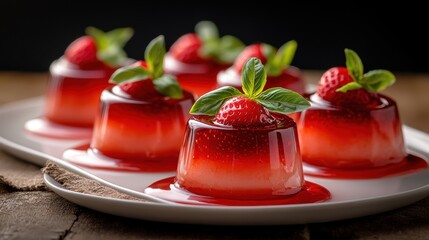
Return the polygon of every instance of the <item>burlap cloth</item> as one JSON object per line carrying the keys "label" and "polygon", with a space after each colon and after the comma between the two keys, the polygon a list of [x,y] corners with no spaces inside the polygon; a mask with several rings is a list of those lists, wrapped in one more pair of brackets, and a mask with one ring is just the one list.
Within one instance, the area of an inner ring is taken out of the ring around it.
{"label": "burlap cloth", "polygon": [[19,191],[44,191],[48,190],[43,181],[43,177],[42,172],[47,174],[49,175],[66,188],[73,191],[83,193],[107,197],[123,199],[145,201],[145,200],[121,193],[108,187],[102,185],[96,181],[82,177],[73,173],[67,171],[52,163],[48,163],[46,167],[41,171],[39,167],[17,159],[1,151],[0,152],[0,193],[4,192]]}

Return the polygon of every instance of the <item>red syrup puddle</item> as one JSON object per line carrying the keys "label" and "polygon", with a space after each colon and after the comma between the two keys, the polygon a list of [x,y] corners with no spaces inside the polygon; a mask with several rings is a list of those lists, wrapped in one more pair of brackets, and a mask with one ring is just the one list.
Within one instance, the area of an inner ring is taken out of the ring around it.
{"label": "red syrup puddle", "polygon": [[36,135],[44,137],[63,139],[90,139],[92,135],[92,128],[76,127],[69,126],[55,123],[53,123],[43,118],[37,118],[27,121],[25,124],[25,130],[30,133]]}
{"label": "red syrup puddle", "polygon": [[377,167],[366,169],[348,169],[330,168],[317,166],[306,163],[303,164],[304,171],[305,175],[310,176],[320,177],[327,178],[350,179],[367,179],[380,178],[389,176],[402,175],[417,172],[424,169],[428,168],[428,163],[423,159],[417,156],[416,156],[410,154],[400,162],[391,164],[385,166]]}
{"label": "red syrup puddle", "polygon": [[115,171],[136,172],[158,173],[159,172],[175,172],[177,168],[177,163],[178,159],[172,159],[170,158],[166,159],[144,160],[135,161],[131,160],[126,160],[116,159],[108,157],[89,148],[89,144],[85,145],[66,150],[63,154],[63,159],[67,161],[75,164],[81,166],[94,169]]}
{"label": "red syrup puddle", "polygon": [[326,188],[314,183],[306,181],[300,191],[294,194],[274,199],[260,199],[256,200],[236,199],[214,198],[216,197],[198,195],[179,188],[175,186],[175,177],[171,177],[155,182],[145,189],[145,193],[165,200],[183,204],[198,205],[213,205],[236,206],[255,206],[276,205],[297,204],[314,203],[323,202],[331,199],[331,194]]}

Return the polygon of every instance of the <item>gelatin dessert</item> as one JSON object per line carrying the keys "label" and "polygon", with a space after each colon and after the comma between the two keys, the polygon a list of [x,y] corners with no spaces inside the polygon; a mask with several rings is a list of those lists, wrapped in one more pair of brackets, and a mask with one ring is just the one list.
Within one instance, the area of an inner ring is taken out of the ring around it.
{"label": "gelatin dessert", "polygon": [[194,98],[191,93],[183,91],[173,76],[164,74],[162,66],[165,52],[164,37],[160,36],[150,42],[145,51],[145,61],[139,61],[129,66],[118,69],[111,77],[111,82],[117,85],[104,90],[101,96],[101,103],[100,110],[95,120],[93,137],[89,148],[86,146],[66,151],[62,156],[67,160],[83,166],[95,168],[128,171],[155,172],[172,171],[176,169],[179,154],[187,121],[190,116],[188,112],[194,102]]}
{"label": "gelatin dessert", "polygon": [[46,94],[46,102],[43,117],[29,121],[26,125],[27,130],[35,134],[51,137],[64,138],[75,138],[90,137],[93,124],[98,109],[100,94],[105,88],[109,86],[109,79],[113,72],[119,67],[130,63],[124,51],[123,47],[133,34],[132,28],[120,28],[105,33],[98,29],[89,26],[86,31],[87,35],[81,37],[77,39],[68,46],[63,56],[51,64],[50,69],[50,77]]}
{"label": "gelatin dessert", "polygon": [[306,109],[309,105],[308,101],[297,93],[283,88],[274,88],[263,91],[266,80],[265,70],[260,60],[252,57],[246,64],[243,71],[243,93],[233,87],[226,86],[208,93],[199,98],[190,110],[193,117],[189,120],[179,160],[176,177],[162,180],[153,184],[146,189],[146,193],[171,201],[192,204],[227,205],[263,205],[318,202],[327,200],[330,196],[328,191],[321,186],[304,181],[301,158],[295,122],[284,114]]}
{"label": "gelatin dessert", "polygon": [[303,161],[309,164],[304,166],[305,172],[310,175],[344,178],[375,178],[407,172],[425,168],[427,164],[424,160],[407,154],[405,147],[400,118],[398,112],[397,106],[394,100],[377,92],[386,88],[395,82],[395,76],[388,70],[374,70],[364,73],[363,66],[360,58],[353,50],[345,49],[347,67],[334,67],[325,72],[321,78],[316,92],[309,97],[313,107],[301,112],[298,122],[298,129]]}
{"label": "gelatin dessert", "polygon": [[301,71],[297,68],[290,65],[294,57],[296,51],[297,45],[296,41],[292,40],[287,42],[282,46],[278,50],[272,46],[266,43],[249,45],[244,49],[236,59],[233,66],[220,72],[217,77],[217,84],[219,87],[224,86],[232,86],[241,89],[241,81],[240,77],[244,64],[252,57],[256,57],[260,59],[265,66],[265,68],[267,75],[267,81],[265,89],[276,87],[281,87],[289,89],[304,95],[305,90],[305,86],[301,76]]}
{"label": "gelatin dessert", "polygon": [[194,93],[196,97],[215,89],[217,85],[216,82],[216,77],[219,71],[229,67],[244,47],[243,43],[235,37],[228,35],[220,37],[218,30],[212,22],[206,21],[202,21],[197,24],[195,28],[195,33],[189,33],[182,36],[172,45],[165,59],[164,69],[168,73],[176,76],[179,83],[184,89]]}

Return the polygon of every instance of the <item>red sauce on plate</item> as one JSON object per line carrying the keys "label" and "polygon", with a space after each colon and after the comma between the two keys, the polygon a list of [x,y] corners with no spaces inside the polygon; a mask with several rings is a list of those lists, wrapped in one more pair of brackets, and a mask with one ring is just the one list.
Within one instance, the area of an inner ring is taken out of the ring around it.
{"label": "red sauce on plate", "polygon": [[184,204],[201,205],[214,205],[237,206],[253,206],[276,205],[296,204],[315,203],[327,201],[331,198],[330,192],[326,188],[314,183],[306,181],[299,192],[291,195],[281,195],[276,197],[272,197],[268,199],[242,199],[238,198],[234,199],[222,198],[198,195],[182,189],[178,187],[174,184],[175,180],[175,177],[171,177],[156,182],[145,189],[145,193],[166,200]]}

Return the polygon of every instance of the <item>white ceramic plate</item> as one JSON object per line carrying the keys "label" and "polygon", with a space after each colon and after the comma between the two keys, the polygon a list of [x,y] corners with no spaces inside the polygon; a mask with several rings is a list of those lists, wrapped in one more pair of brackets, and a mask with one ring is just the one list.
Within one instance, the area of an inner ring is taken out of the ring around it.
{"label": "white ceramic plate", "polygon": [[[33,100],[16,103],[2,107],[0,111],[0,146],[5,150],[30,162],[43,166],[46,160],[52,161],[75,173],[97,180],[106,185],[126,193],[151,200],[153,202],[145,202],[122,200],[101,197],[69,191],[45,174],[45,181],[48,187],[63,197],[77,204],[100,211],[116,215],[147,220],[182,223],[231,225],[256,225],[295,224],[332,221],[363,216],[383,212],[413,203],[429,195],[429,169],[413,174],[379,179],[363,180],[338,180],[307,177],[307,180],[320,184],[328,188],[332,195],[332,200],[322,203],[274,206],[242,207],[196,206],[166,203],[158,199],[152,198],[142,193],[143,189],[155,180],[170,176],[175,173],[151,174],[103,171],[81,168],[60,159],[61,154],[64,149],[87,142],[88,140],[75,141],[59,140],[53,141],[49,139],[29,136],[23,130],[24,122],[40,115],[43,103],[39,98]],[[405,136],[409,150],[414,153],[429,158],[429,136],[412,128],[404,127]]]}

